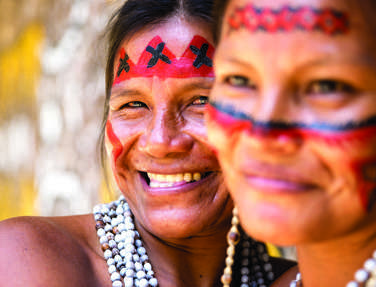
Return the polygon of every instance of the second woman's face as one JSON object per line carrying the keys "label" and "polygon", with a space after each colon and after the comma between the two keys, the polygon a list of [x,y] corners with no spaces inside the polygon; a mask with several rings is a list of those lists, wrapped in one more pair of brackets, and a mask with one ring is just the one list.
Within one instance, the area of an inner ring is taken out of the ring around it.
{"label": "second woman's face", "polygon": [[203,113],[213,81],[212,59],[214,51],[210,34],[204,23],[191,24],[179,19],[172,19],[167,23],[140,31],[123,43],[115,60],[114,83],[110,100],[110,111],[106,131],[106,145],[111,158],[112,169],[118,185],[128,202],[138,222],[154,234],[163,238],[175,238],[193,236],[212,232],[220,226],[227,228],[224,224],[230,216],[232,203],[224,187],[215,155],[208,145]]}
{"label": "second woman's face", "polygon": [[230,190],[239,209],[240,217],[245,228],[251,235],[279,244],[290,244],[322,240],[346,234],[376,220],[376,42],[367,22],[357,6],[346,6],[343,1],[274,1],[230,1],[223,23],[223,29],[215,60],[216,80],[211,94],[208,115],[209,138],[218,151],[218,155]]}

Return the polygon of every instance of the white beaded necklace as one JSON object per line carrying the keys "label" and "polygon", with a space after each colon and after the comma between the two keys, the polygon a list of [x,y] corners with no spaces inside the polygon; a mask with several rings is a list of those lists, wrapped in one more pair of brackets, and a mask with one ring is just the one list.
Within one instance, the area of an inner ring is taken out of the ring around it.
{"label": "white beaded necklace", "polygon": [[[372,257],[366,260],[362,268],[355,272],[354,279],[348,283],[347,283],[346,287],[376,287],[376,250],[375,250]],[[295,280],[294,280],[290,283],[290,287],[303,287],[303,285],[300,272],[298,273]]]}
{"label": "white beaded necklace", "polygon": [[118,200],[111,203],[96,205],[93,210],[94,216],[96,223],[97,234],[101,245],[111,278],[113,287],[131,287],[135,286],[139,287],[158,286],[158,283],[153,271],[139,234],[133,222],[133,216],[129,207],[122,195]]}

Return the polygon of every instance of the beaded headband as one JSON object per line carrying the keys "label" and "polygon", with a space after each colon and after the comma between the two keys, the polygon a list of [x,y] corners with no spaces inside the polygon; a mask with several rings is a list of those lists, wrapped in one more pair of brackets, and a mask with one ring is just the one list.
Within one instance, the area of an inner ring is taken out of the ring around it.
{"label": "beaded headband", "polygon": [[159,36],[154,37],[148,44],[145,50],[141,55],[137,64],[134,64],[123,47],[120,51],[120,57],[118,66],[113,85],[117,84],[130,78],[139,77],[150,77],[157,76],[164,79],[169,78],[209,77],[214,77],[212,60],[214,53],[214,47],[203,37],[196,35],[191,41],[182,56],[178,58],[171,52]]}
{"label": "beaded headband", "polygon": [[244,27],[251,32],[262,31],[266,32],[291,31],[295,30],[316,31],[320,31],[328,35],[341,34],[347,33],[349,28],[349,20],[347,14],[334,9],[327,8],[323,9],[318,9],[306,6],[295,7],[285,6],[278,9],[274,9],[267,7],[257,7],[252,4],[249,4],[244,7],[236,8],[227,20],[230,30],[237,30]]}

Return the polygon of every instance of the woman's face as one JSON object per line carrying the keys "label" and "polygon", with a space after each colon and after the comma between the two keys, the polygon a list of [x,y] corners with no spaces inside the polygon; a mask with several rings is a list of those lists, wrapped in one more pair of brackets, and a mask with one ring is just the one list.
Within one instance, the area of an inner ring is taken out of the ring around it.
{"label": "woman's face", "polygon": [[258,238],[279,244],[292,244],[322,240],[349,233],[370,222],[376,221],[376,41],[368,21],[360,11],[355,0],[353,5],[345,5],[343,1],[295,1],[230,1],[223,23],[223,28],[215,59],[216,80],[211,93],[208,109],[208,127],[209,139],[216,149],[231,193],[238,208],[242,223],[247,232]]}
{"label": "woman's face", "polygon": [[156,236],[164,238],[177,238],[215,232],[220,227],[226,229],[226,224],[231,214],[232,203],[226,190],[219,172],[219,166],[214,153],[208,144],[204,119],[204,111],[213,81],[212,61],[214,49],[208,26],[203,23],[190,24],[178,18],[173,18],[166,23],[143,30],[123,42],[115,60],[114,83],[110,100],[110,109],[106,132],[106,147],[111,159],[112,170],[118,186],[126,198],[138,222]]}

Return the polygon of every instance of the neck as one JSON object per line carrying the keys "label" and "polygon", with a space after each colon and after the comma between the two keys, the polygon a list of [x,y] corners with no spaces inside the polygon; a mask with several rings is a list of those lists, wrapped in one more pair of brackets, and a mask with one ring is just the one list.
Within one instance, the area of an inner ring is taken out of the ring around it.
{"label": "neck", "polygon": [[376,248],[376,223],[372,223],[366,227],[350,234],[339,238],[318,243],[308,244],[304,244],[297,246],[297,251],[299,264],[299,268],[301,273],[304,287],[314,287],[318,286],[322,287],[345,286],[350,281],[354,279],[354,275],[357,270],[363,267],[364,262],[371,257],[373,252]]}
{"label": "neck", "polygon": [[183,287],[188,286],[201,286],[205,287],[222,286],[220,282],[220,277],[223,271],[227,245],[226,236],[228,229],[227,225],[222,228],[216,233],[196,237],[184,238],[179,240],[161,239],[154,236],[144,229],[139,225],[136,226],[141,236],[148,254],[160,286],[165,287],[179,286]]}

